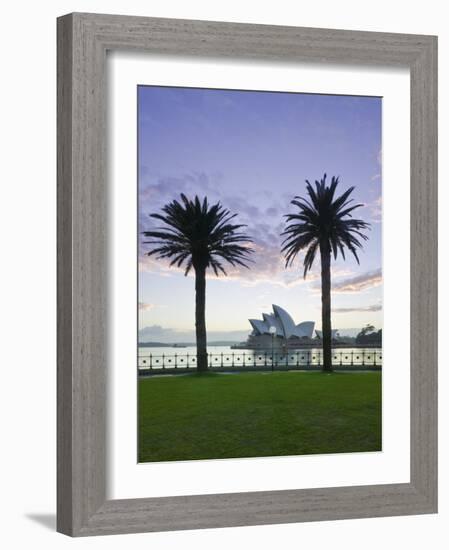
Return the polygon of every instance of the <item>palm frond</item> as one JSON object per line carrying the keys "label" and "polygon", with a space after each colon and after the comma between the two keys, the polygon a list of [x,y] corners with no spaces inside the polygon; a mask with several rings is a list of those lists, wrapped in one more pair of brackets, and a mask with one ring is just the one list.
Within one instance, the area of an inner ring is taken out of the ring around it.
{"label": "palm frond", "polygon": [[252,240],[244,231],[245,225],[232,223],[237,214],[233,214],[219,203],[210,205],[206,196],[202,200],[197,196],[190,200],[186,195],[180,194],[180,200],[173,200],[162,208],[161,212],[149,214],[151,217],[163,223],[162,227],[144,231],[143,235],[151,239],[142,243],[154,247],[147,254],[162,259],[171,259],[170,266],[185,267],[185,276],[193,269],[206,269],[210,266],[216,275],[226,274],[222,261],[234,266],[238,265],[246,267],[251,260],[250,255],[253,251],[250,247]]}
{"label": "palm frond", "polygon": [[355,187],[350,187],[339,196],[335,197],[339,182],[339,178],[333,176],[329,185],[326,185],[326,173],[322,179],[314,181],[314,186],[306,179],[306,190],[308,197],[295,196],[290,203],[298,209],[293,213],[285,214],[286,226],[281,235],[285,238],[282,243],[281,251],[284,255],[286,267],[291,266],[300,252],[305,250],[304,263],[304,278],[312,266],[318,250],[323,246],[330,250],[335,260],[340,253],[345,260],[345,250],[349,251],[359,263],[358,250],[362,248],[362,241],[369,239],[363,231],[370,229],[370,224],[360,219],[354,219],[351,214],[364,204],[353,204],[353,199],[349,198]]}

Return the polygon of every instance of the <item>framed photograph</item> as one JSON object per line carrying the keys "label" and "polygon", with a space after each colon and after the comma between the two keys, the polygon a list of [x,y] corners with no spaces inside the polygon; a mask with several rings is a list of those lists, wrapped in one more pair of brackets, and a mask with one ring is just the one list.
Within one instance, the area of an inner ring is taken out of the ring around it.
{"label": "framed photograph", "polygon": [[437,509],[437,38],[426,36],[71,13],[58,21],[58,531],[73,536],[204,528],[429,513]]}

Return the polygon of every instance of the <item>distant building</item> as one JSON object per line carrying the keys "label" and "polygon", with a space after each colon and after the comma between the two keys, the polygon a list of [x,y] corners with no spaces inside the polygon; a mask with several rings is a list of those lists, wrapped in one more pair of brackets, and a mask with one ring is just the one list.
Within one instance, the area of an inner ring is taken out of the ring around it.
{"label": "distant building", "polygon": [[[305,321],[296,325],[289,313],[285,310],[277,305],[273,305],[273,313],[265,314],[262,315],[262,320],[256,319],[248,319],[253,329],[246,343],[250,348],[269,348],[273,343],[277,346],[281,346],[294,347],[312,339],[315,325],[314,321]],[[274,341],[272,334],[274,334]]]}
{"label": "distant building", "polygon": [[[332,340],[339,338],[339,334],[338,329],[333,329],[335,330],[331,330],[331,336]],[[317,338],[321,340],[322,338],[322,331],[320,330],[315,330],[316,336]]]}

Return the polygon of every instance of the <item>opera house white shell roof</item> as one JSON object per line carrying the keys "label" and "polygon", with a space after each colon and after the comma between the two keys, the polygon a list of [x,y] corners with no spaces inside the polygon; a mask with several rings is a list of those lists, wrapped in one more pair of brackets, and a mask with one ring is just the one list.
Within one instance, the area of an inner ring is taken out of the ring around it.
{"label": "opera house white shell roof", "polygon": [[293,337],[303,338],[304,337],[312,338],[315,324],[313,321],[307,321],[296,325],[288,312],[279,306],[273,304],[273,314],[263,314],[263,320],[253,319],[248,319],[253,329],[252,336],[258,336],[264,334],[270,334],[270,327],[276,327],[276,336],[283,337],[287,339]]}

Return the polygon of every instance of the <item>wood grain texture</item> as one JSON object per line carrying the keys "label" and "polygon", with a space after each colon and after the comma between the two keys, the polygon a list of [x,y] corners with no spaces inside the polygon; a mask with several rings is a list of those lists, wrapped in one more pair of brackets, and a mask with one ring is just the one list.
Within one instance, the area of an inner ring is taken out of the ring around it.
{"label": "wood grain texture", "polygon": [[[58,531],[74,536],[263,524],[428,513],[437,511],[437,249],[437,64],[436,37],[429,36],[240,24],[86,14],[71,14],[58,19],[58,511]],[[265,59],[294,62],[373,64],[410,67],[411,75],[411,483],[352,487],[119,500],[106,501],[106,412],[108,296],[106,133],[106,52],[111,49],[190,56]]]}
{"label": "wood grain texture", "polygon": [[438,347],[437,314],[437,249],[438,245],[437,224],[437,46],[436,40],[426,47],[411,66],[411,262],[411,330],[410,335],[411,351],[411,480],[414,486],[428,496],[437,509],[437,351]]}
{"label": "wood grain texture", "polygon": [[58,105],[57,110],[58,157],[57,162],[57,251],[58,255],[57,270],[57,314],[58,318],[57,351],[57,497],[58,504],[57,527],[59,531],[69,533],[72,527],[72,504],[73,500],[72,483],[72,384],[71,380],[72,350],[72,329],[71,320],[72,304],[71,293],[72,285],[71,281],[72,261],[71,252],[72,244],[71,221],[72,217],[71,178],[72,154],[71,145],[72,109],[71,93],[73,84],[71,47],[72,41],[72,30],[71,17],[58,20],[57,69],[58,73],[57,84]]}

